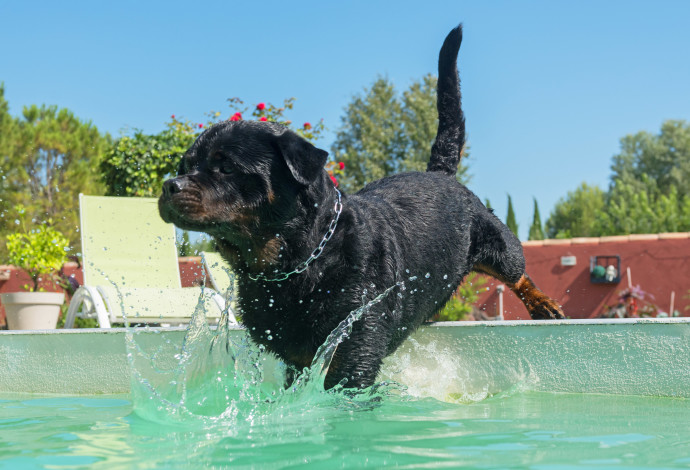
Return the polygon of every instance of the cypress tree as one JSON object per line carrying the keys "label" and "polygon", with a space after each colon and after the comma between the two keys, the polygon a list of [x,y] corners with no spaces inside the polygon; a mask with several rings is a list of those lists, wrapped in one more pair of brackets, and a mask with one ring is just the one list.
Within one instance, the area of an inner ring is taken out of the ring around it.
{"label": "cypress tree", "polygon": [[508,210],[506,220],[506,224],[511,231],[518,237],[518,225],[516,219],[515,213],[513,208],[511,196],[508,194]]}
{"label": "cypress tree", "polygon": [[529,232],[528,240],[542,240],[545,238],[537,201],[534,197],[534,212],[533,221],[531,226]]}

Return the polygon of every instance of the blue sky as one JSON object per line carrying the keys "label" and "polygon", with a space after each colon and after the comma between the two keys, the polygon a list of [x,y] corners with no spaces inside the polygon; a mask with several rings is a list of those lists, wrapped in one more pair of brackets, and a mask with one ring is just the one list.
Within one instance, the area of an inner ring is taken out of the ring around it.
{"label": "blue sky", "polygon": [[505,218],[507,193],[513,197],[522,239],[526,239],[536,196],[544,222],[557,200],[584,181],[607,187],[612,155],[617,153],[621,136],[643,130],[657,132],[664,119],[690,119],[690,1],[492,1],[298,2],[146,2],[138,1],[110,2],[0,1],[0,74],[12,114],[20,114],[22,105],[47,103],[65,107],[116,137],[124,129],[138,128],[151,133],[160,131],[171,114],[202,123],[208,110],[226,110],[225,99],[237,95],[250,104],[298,98],[291,118],[296,122],[324,120],[328,131],[318,145],[329,151],[346,104],[380,75],[387,76],[400,90],[429,72],[435,73],[438,50],[448,31],[462,21],[465,33],[459,61],[470,147],[471,189],[483,200],[488,197],[500,217]]}

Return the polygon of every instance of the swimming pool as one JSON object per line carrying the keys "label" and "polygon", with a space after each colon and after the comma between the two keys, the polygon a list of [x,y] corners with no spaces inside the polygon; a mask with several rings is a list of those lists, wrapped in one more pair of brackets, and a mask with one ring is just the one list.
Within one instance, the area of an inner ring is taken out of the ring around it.
{"label": "swimming pool", "polygon": [[[690,323],[681,319],[661,321],[588,321],[439,324],[421,329],[387,360],[378,387],[365,393],[326,392],[310,386],[275,398],[281,366],[269,356],[257,356],[264,384],[246,397],[225,395],[217,404],[202,403],[203,397],[235,393],[219,380],[222,387],[187,396],[185,408],[193,412],[175,416],[158,398],[175,396],[173,388],[156,395],[129,374],[124,330],[71,331],[63,333],[15,332],[0,335],[0,415],[0,468],[294,468],[378,468],[389,466],[408,468],[690,468]],[[151,367],[145,383],[160,391],[156,378],[173,371],[185,332],[178,329],[148,329],[136,334],[137,350]],[[234,341],[241,341],[242,330],[227,332]],[[213,384],[212,373],[200,383]],[[224,373],[224,381],[234,377]]]}
{"label": "swimming pool", "polygon": [[361,408],[338,399],[309,406],[309,410],[295,408],[278,410],[241,421],[238,425],[171,426],[148,421],[133,413],[129,396],[72,397],[2,396],[0,403],[0,469],[66,468],[160,468],[183,469],[208,468],[384,468],[524,468],[549,469],[602,468],[690,468],[690,404],[684,399],[512,391],[476,402],[450,404],[433,399],[389,397],[375,406]]}

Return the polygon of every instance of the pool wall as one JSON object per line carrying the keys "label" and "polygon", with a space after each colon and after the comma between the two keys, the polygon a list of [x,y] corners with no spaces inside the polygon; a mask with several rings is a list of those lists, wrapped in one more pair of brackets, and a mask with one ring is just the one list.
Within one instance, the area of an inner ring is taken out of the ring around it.
{"label": "pool wall", "polygon": [[[440,398],[453,394],[495,393],[517,387],[544,391],[690,397],[690,318],[659,320],[568,320],[560,321],[450,322],[431,324],[415,332],[394,355],[386,359],[380,378],[394,380],[422,393]],[[68,394],[73,395],[85,394],[128,393],[130,389],[130,374],[126,354],[124,329],[83,329],[79,330],[7,331],[0,333],[0,392]],[[165,346],[182,345],[184,328],[151,328],[137,331],[136,340],[141,349],[151,354]],[[231,333],[239,338],[244,332],[238,328]]]}

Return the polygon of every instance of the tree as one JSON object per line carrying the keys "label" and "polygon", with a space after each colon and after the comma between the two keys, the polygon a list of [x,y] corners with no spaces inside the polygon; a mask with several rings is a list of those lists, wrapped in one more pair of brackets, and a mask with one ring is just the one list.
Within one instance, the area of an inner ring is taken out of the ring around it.
{"label": "tree", "polygon": [[643,174],[641,180],[633,184],[625,184],[618,180],[607,197],[606,209],[598,212],[594,227],[597,235],[633,234],[690,231],[690,196],[679,197],[677,186],[670,186],[668,194],[663,194],[655,181]]}
{"label": "tree", "polygon": [[690,124],[681,120],[668,120],[663,122],[659,134],[653,135],[645,131],[623,137],[620,142],[621,152],[613,157],[611,182],[613,187],[618,184],[631,185],[634,190],[649,190],[649,184],[643,180],[644,174],[655,183],[661,194],[669,194],[672,187],[676,188],[681,199],[690,192]]}
{"label": "tree", "polygon": [[[103,152],[109,141],[109,136],[100,134],[97,128],[90,122],[81,120],[69,110],[55,106],[37,105],[25,106],[19,119],[8,117],[4,93],[0,93],[0,135],[0,149],[2,153],[2,183],[0,207],[3,217],[17,204],[23,205],[28,218],[36,224],[46,224],[67,235],[72,246],[79,247],[78,218],[79,211],[78,200],[79,193],[102,194],[103,189],[98,179],[93,176]],[[11,221],[2,226],[4,234],[12,230]]]}
{"label": "tree", "polygon": [[536,198],[534,198],[534,214],[532,224],[529,230],[529,240],[544,240],[544,233],[540,216],[538,204]]}
{"label": "tree", "polygon": [[[436,78],[432,75],[428,75],[413,84],[399,96],[394,86],[388,79],[380,77],[369,88],[365,88],[361,94],[355,95],[347,106],[332,149],[335,159],[344,162],[348,169],[342,183],[346,190],[353,192],[359,190],[367,183],[395,173],[410,171],[425,171],[429,159],[431,147],[437,134],[438,116],[436,108]],[[458,179],[465,184],[469,179],[467,167],[461,163],[458,170]]]}
{"label": "tree", "polygon": [[12,178],[13,170],[10,165],[10,161],[14,159],[14,147],[16,140],[16,121],[9,113],[9,105],[4,96],[4,84],[0,82],[0,157],[2,164],[0,167],[0,234],[5,234],[10,232],[9,228],[13,222],[11,220],[7,211],[12,207],[11,201],[13,193],[12,189],[8,184],[8,178]]}
{"label": "tree", "polygon": [[604,208],[605,192],[596,186],[592,186],[582,183],[576,190],[569,192],[566,197],[559,200],[545,225],[547,238],[567,238],[576,237],[599,236],[599,232],[595,224],[599,212]]}
{"label": "tree", "polygon": [[684,121],[669,120],[664,122],[658,135],[643,132],[623,137],[620,142],[621,152],[613,157],[611,183],[607,192],[584,185],[558,202],[547,223],[547,236],[552,237],[595,236],[640,233],[652,233],[690,230],[690,151],[690,126]]}
{"label": "tree", "polygon": [[506,220],[506,224],[509,229],[518,237],[518,225],[516,220],[516,216],[513,208],[512,199],[510,195],[508,195],[508,206]]}

